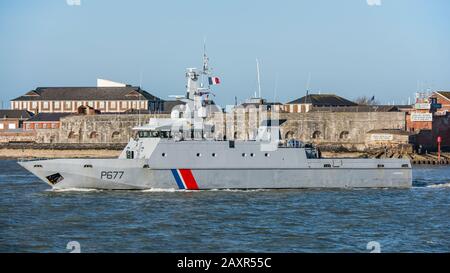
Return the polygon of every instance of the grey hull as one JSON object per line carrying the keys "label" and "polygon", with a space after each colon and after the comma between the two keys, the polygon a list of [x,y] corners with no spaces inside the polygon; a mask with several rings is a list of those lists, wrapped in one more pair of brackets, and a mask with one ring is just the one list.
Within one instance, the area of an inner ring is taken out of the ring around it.
{"label": "grey hull", "polygon": [[[102,159],[56,159],[35,161],[20,162],[18,163],[55,189],[96,189],[119,190],[150,189],[198,189],[202,190],[215,189],[262,189],[307,188],[407,188],[412,186],[412,175],[410,167],[389,167],[389,161],[373,160],[364,159],[364,165],[357,165],[362,160],[354,159],[343,159],[340,166],[323,168],[324,163],[329,162],[325,159],[316,159],[306,168],[285,168],[243,169],[237,168],[221,169],[217,168],[209,169],[151,169],[146,160]],[[51,183],[48,177],[57,174],[62,178],[55,183]],[[382,168],[374,167],[367,167],[368,161],[377,167],[381,161],[387,166]],[[408,164],[397,159],[394,163],[405,163],[398,166]],[[346,164],[359,167],[345,168]]]}

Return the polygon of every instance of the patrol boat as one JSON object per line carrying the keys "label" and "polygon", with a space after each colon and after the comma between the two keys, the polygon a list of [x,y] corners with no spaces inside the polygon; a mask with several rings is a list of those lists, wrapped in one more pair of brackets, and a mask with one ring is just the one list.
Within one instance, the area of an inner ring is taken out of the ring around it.
{"label": "patrol boat", "polygon": [[[138,190],[153,189],[180,190],[245,189],[337,188],[407,188],[412,186],[412,171],[410,161],[402,159],[373,159],[321,158],[318,149],[294,139],[282,142],[279,137],[282,120],[268,119],[262,121],[253,140],[237,140],[213,136],[214,126],[205,121],[214,109],[214,105],[207,99],[211,92],[210,84],[207,88],[202,84],[204,76],[211,75],[205,58],[202,70],[191,68],[187,69],[187,93],[181,100],[185,103],[173,110],[170,118],[150,119],[149,123],[135,128],[136,136],[131,139],[117,159],[63,159],[20,161],[19,164],[55,189],[75,189]],[[211,84],[218,79],[208,77]]]}

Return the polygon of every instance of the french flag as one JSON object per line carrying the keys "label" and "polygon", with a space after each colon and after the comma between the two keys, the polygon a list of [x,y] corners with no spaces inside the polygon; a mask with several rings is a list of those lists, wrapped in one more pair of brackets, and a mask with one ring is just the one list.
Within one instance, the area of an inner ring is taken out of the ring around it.
{"label": "french flag", "polygon": [[209,85],[216,85],[220,84],[220,79],[217,77],[209,77]]}

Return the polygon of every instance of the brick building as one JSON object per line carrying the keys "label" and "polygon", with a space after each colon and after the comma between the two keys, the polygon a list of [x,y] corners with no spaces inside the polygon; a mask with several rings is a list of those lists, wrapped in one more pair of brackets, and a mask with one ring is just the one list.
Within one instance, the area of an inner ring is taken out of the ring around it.
{"label": "brick building", "polygon": [[96,87],[39,87],[11,101],[11,109],[18,110],[26,110],[36,114],[41,113],[77,113],[79,106],[84,106],[91,107],[105,113],[112,112],[123,112],[132,109],[148,110],[152,112],[163,111],[164,103],[161,99],[138,87],[102,80],[98,80]]}
{"label": "brick building", "polygon": [[33,116],[33,114],[25,110],[0,110],[0,131],[11,130],[22,128],[23,123],[26,119],[27,120]]}
{"label": "brick building", "polygon": [[24,130],[48,129],[59,129],[60,127],[61,122],[61,118],[72,114],[70,113],[40,113],[25,121],[24,122]]}
{"label": "brick building", "polygon": [[446,113],[450,113],[450,92],[448,91],[435,91],[430,97],[430,99],[433,100],[434,103],[440,107],[437,109],[436,110],[436,114],[441,115],[445,115]]}
{"label": "brick building", "polygon": [[302,113],[309,112],[313,108],[321,107],[326,108],[333,108],[342,107],[357,106],[357,104],[351,101],[336,95],[332,94],[309,94],[305,96],[290,102],[286,103],[283,108],[284,111],[290,113]]}

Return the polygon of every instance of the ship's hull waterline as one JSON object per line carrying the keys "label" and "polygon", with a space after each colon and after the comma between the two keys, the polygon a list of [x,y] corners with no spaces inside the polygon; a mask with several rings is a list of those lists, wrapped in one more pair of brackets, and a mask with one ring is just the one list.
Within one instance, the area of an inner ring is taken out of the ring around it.
{"label": "ship's hull waterline", "polygon": [[[308,166],[300,168],[228,169],[223,168],[207,169],[196,168],[188,169],[152,169],[147,160],[101,159],[55,159],[51,160],[23,161],[18,163],[55,189],[87,189],[120,190],[170,189],[181,190],[239,189],[289,189],[312,188],[408,188],[412,186],[412,172],[408,160],[402,161],[397,159],[395,163],[402,163],[397,167],[389,167],[389,160],[377,159],[368,161],[381,167],[374,168],[361,166],[346,169],[345,165],[357,165],[358,159],[341,159],[341,166],[329,166],[332,160],[322,159],[316,159]],[[326,165],[328,167],[316,167]]]}

